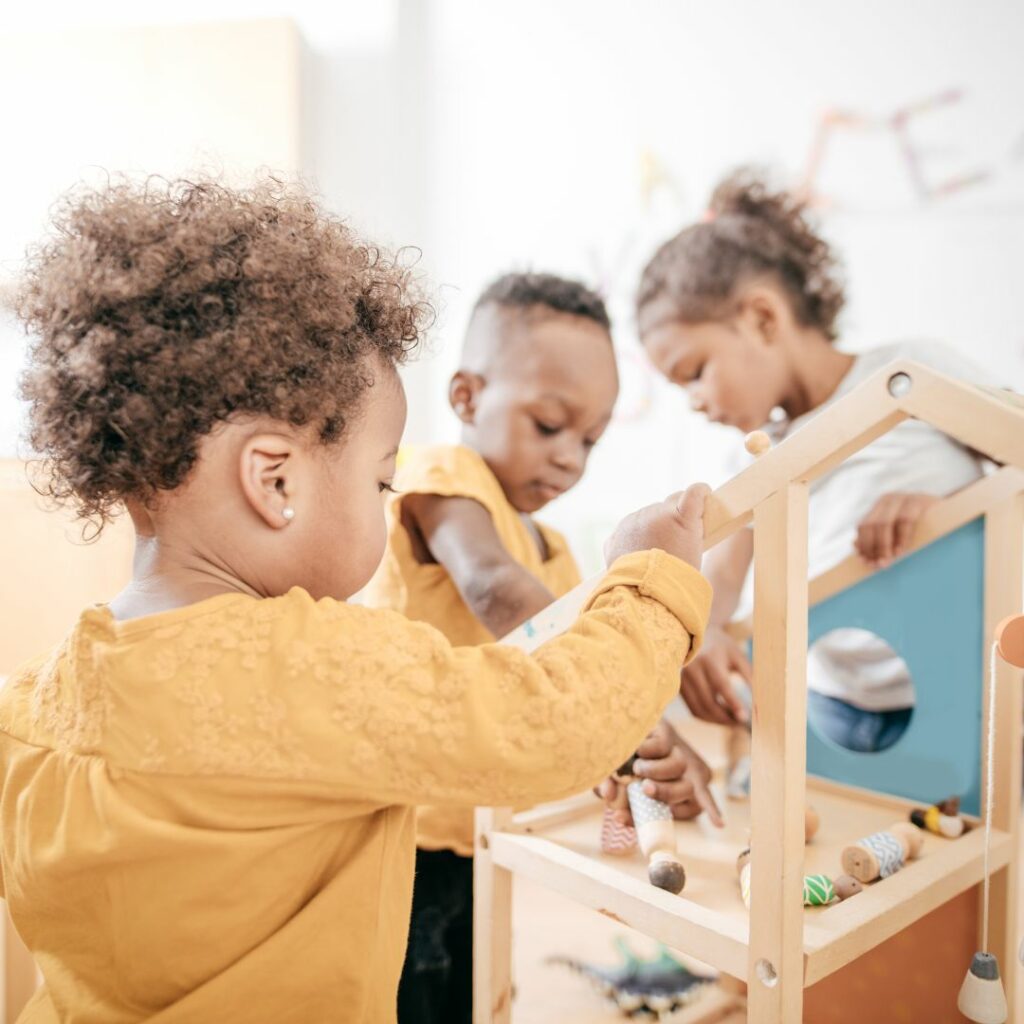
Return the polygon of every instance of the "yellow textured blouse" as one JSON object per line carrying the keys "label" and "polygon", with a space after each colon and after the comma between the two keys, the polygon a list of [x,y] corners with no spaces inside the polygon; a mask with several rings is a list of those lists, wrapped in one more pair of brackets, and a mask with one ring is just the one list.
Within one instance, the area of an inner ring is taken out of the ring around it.
{"label": "yellow textured blouse", "polygon": [[300,589],[270,600],[231,594],[142,619],[117,623],[105,608],[87,610],[61,648],[14,674],[0,692],[0,879],[15,925],[35,956],[45,982],[21,1020],[108,1024],[123,1022],[328,1022],[391,1024],[410,911],[414,843],[413,806],[428,799],[465,804],[528,802],[564,795],[593,784],[634,748],[676,690],[680,660],[703,633],[711,590],[697,572],[661,552],[623,558],[612,568],[572,630],[530,655],[498,645],[454,649],[437,630],[394,613],[312,598]]}
{"label": "yellow textured blouse", "polygon": [[[442,565],[421,563],[416,559],[409,535],[401,520],[403,498],[411,493],[475,499],[490,514],[500,541],[511,557],[559,598],[581,582],[579,570],[566,541],[559,532],[534,521],[547,549],[545,558],[521,514],[508,501],[496,477],[478,453],[464,446],[412,446],[403,450],[400,467],[395,480],[396,495],[387,506],[388,545],[382,564],[364,594],[367,605],[399,611],[411,619],[428,623],[441,631],[454,644],[467,645],[491,642],[495,639],[464,601],[446,569]],[[473,809],[464,807],[430,804],[417,809],[417,846],[429,850],[449,849],[465,857],[473,854]]]}

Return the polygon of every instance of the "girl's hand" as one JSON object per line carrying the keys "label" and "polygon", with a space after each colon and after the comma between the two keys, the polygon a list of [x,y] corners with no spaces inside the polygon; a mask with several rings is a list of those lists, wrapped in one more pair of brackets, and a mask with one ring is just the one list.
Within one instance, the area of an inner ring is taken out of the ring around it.
{"label": "girl's hand", "polygon": [[750,685],[752,675],[751,665],[740,645],[717,626],[710,626],[706,633],[702,649],[695,659],[681,671],[680,694],[694,716],[700,719],[722,725],[732,725],[748,721],[749,715],[746,706],[737,694],[731,677],[736,673]]}
{"label": "girl's hand", "polygon": [[[634,774],[644,780],[643,789],[646,794],[669,805],[676,819],[688,820],[705,811],[715,827],[723,827],[723,821],[717,805],[709,789],[711,773],[705,762],[675,731],[663,718],[638,749],[633,768]],[[599,786],[598,793],[616,812],[616,817],[620,824],[631,825],[632,819],[624,793],[624,787],[613,778],[608,778]]]}
{"label": "girl's hand", "polygon": [[703,551],[703,516],[705,500],[710,491],[705,484],[697,484],[681,493],[673,495],[664,501],[638,510],[621,521],[605,545],[606,562],[610,565],[617,557],[635,552],[658,548],[700,570]]}
{"label": "girl's hand", "polygon": [[855,547],[862,558],[875,568],[885,568],[907,551],[919,520],[940,499],[932,495],[916,493],[893,493],[882,496],[859,526]]}

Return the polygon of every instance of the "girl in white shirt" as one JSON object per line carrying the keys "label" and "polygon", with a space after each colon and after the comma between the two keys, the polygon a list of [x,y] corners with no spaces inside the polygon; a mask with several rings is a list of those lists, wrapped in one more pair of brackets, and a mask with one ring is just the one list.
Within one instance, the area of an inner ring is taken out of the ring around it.
{"label": "girl in white shirt", "polygon": [[[946,346],[919,342],[895,343],[855,357],[835,347],[836,321],[845,301],[835,254],[809,223],[803,204],[787,194],[773,192],[755,174],[741,170],[716,188],[707,216],[662,245],[643,272],[637,302],[640,337],[655,366],[670,380],[688,389],[693,408],[744,433],[764,427],[780,441],[885,364],[901,357],[923,362],[951,375],[981,383],[984,373]],[[809,502],[809,569],[813,578],[856,550],[873,565],[885,566],[906,551],[918,518],[937,500],[980,477],[983,465],[969,451],[928,425],[909,419],[812,484]],[[851,749],[873,751],[892,745],[905,729],[913,709],[913,686],[902,661],[881,641],[859,631],[837,630],[817,643],[808,659],[809,715],[831,740]],[[751,669],[744,652],[722,629],[749,599],[753,534],[745,529],[708,553],[703,568],[716,589],[711,621],[703,651],[682,675],[681,694],[696,717],[725,724],[746,718],[745,704],[729,680],[733,671],[750,681]]]}

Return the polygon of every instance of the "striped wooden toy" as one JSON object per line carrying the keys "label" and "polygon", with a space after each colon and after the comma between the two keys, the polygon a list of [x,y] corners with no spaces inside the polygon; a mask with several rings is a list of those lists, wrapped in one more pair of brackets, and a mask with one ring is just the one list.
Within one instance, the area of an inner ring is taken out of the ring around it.
{"label": "striped wooden toy", "polygon": [[616,810],[611,807],[605,807],[602,823],[600,840],[602,853],[616,855],[628,855],[637,849],[637,831],[631,826],[620,824],[616,818]]}
{"label": "striped wooden toy", "polygon": [[836,893],[830,878],[822,874],[804,876],[803,883],[803,902],[805,906],[824,906],[836,900]]}

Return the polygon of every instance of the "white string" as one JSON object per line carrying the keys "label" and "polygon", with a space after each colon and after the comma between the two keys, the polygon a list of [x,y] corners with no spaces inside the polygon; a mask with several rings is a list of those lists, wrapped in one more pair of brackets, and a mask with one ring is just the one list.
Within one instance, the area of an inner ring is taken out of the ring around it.
{"label": "white string", "polygon": [[986,785],[983,878],[983,907],[982,952],[988,953],[989,921],[989,890],[990,886],[989,861],[994,793],[994,761],[995,715],[997,660],[998,643],[993,641],[990,651],[988,679],[988,690],[986,766]]}

